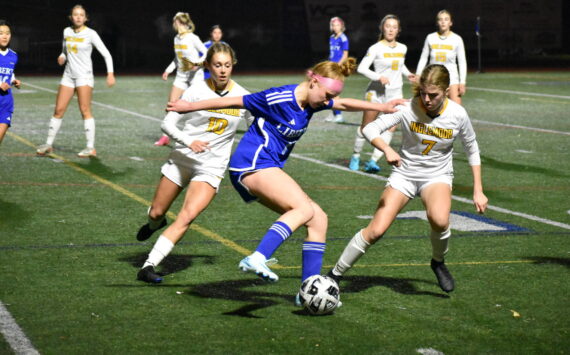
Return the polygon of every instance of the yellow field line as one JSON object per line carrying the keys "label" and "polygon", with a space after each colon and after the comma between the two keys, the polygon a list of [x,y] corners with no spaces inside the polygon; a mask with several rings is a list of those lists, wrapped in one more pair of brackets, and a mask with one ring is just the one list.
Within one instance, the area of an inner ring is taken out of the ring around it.
{"label": "yellow field line", "polygon": [[[60,160],[65,164],[78,172],[87,176],[136,201],[146,206],[150,206],[151,202],[126,189],[99,176],[81,167],[65,158],[65,157],[52,153],[49,155]],[[251,251],[228,239],[224,238],[218,234],[196,224],[192,224],[191,229],[232,249],[243,255],[248,255],[252,253]],[[26,145],[35,149],[35,145],[26,139],[18,135],[11,132],[7,132],[8,135],[13,138]],[[169,211],[166,215],[173,220],[176,219],[176,214]],[[280,267],[276,265],[278,269]]]}

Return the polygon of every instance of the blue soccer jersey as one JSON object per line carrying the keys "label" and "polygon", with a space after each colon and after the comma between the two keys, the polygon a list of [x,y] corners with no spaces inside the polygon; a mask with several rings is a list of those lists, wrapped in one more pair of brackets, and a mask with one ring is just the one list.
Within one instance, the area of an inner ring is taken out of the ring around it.
{"label": "blue soccer jersey", "polygon": [[272,88],[256,93],[244,96],[243,100],[244,106],[256,118],[240,142],[230,161],[229,171],[240,172],[253,171],[271,167],[283,167],[295,144],[305,132],[312,116],[316,112],[331,108],[334,100],[330,100],[328,105],[314,109],[308,106],[303,110],[296,102],[294,92],[297,85],[288,85],[280,87]]}
{"label": "blue soccer jersey", "polygon": [[[18,60],[18,56],[15,52],[8,48],[4,53],[0,52],[0,78],[1,82],[5,82],[11,85],[14,71],[16,65]],[[0,90],[0,122],[10,124],[10,122],[4,122],[5,120],[10,118],[14,110],[14,102],[11,89],[6,91]]]}
{"label": "blue soccer jersey", "polygon": [[334,34],[330,36],[329,43],[330,51],[329,60],[338,63],[342,58],[344,51],[349,51],[349,42],[347,37],[343,32],[337,39]]}

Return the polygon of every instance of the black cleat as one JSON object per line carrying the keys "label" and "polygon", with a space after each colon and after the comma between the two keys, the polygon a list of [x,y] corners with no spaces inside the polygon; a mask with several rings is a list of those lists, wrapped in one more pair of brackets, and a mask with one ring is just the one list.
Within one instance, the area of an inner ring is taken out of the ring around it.
{"label": "black cleat", "polygon": [[142,226],[139,230],[136,237],[138,241],[144,241],[150,238],[155,231],[164,227],[167,223],[166,218],[164,218],[160,225],[157,229],[151,229],[148,223]]}
{"label": "black cleat", "polygon": [[336,281],[337,284],[340,285],[340,281],[342,280],[343,276],[336,275],[333,273],[333,269],[330,269],[327,274],[325,275],[331,278]]}
{"label": "black cleat", "polygon": [[444,291],[448,293],[454,290],[454,279],[445,265],[443,261],[439,262],[432,259],[431,262],[431,267],[437,278],[440,288]]}
{"label": "black cleat", "polygon": [[149,265],[149,266],[145,267],[140,270],[139,271],[137,275],[137,280],[138,280],[149,283],[161,283],[163,279],[160,275],[156,273],[153,266]]}

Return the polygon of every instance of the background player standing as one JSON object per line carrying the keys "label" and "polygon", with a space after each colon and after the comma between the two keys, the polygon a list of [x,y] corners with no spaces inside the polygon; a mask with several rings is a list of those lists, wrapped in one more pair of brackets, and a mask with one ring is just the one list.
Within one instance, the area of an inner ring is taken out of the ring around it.
{"label": "background player standing", "polygon": [[[162,75],[162,79],[166,81],[169,75],[176,69],[176,75],[169,97],[169,101],[173,101],[179,99],[184,91],[195,82],[204,80],[204,74],[200,65],[204,60],[206,55],[207,49],[198,36],[194,34],[195,26],[188,13],[182,12],[178,12],[173,18],[173,28],[177,33],[174,38],[174,47],[175,57]],[[155,142],[154,145],[161,146],[169,144],[169,137],[163,134],[160,139]]]}
{"label": "background player standing", "polygon": [[4,20],[0,20],[0,145],[3,140],[3,138],[11,124],[12,117],[14,110],[14,102],[11,87],[14,86],[20,89],[20,81],[15,78],[14,72],[18,59],[18,55],[8,47],[11,39],[11,30],[9,24]]}
{"label": "background player standing", "polygon": [[442,10],[438,12],[436,19],[439,31],[429,34],[426,38],[416,72],[419,76],[426,65],[429,57],[429,64],[443,64],[448,70],[450,75],[449,98],[461,105],[461,97],[466,93],[466,83],[467,67],[464,43],[461,37],[450,30],[453,24],[450,12],[446,10]]}
{"label": "background player standing", "polygon": [[[329,38],[329,60],[340,64],[348,58],[349,46],[349,42],[348,38],[344,33],[346,29],[344,21],[339,17],[332,17],[329,24],[331,35]],[[333,109],[331,113],[325,120],[340,123],[344,121],[341,111]]]}
{"label": "background player standing", "polygon": [[[415,76],[407,68],[404,63],[407,50],[407,46],[396,41],[401,29],[399,17],[390,13],[384,17],[379,25],[380,33],[379,41],[370,47],[358,67],[358,72],[371,80],[366,90],[365,100],[370,102],[385,103],[391,100],[403,98],[402,88],[403,84],[402,75],[406,76],[410,81],[415,81]],[[353,152],[349,165],[350,170],[359,170],[360,156],[365,140],[361,130],[376,118],[379,112],[371,111],[364,111],[361,126],[357,128]],[[377,163],[384,153],[375,147],[371,159],[365,164],[364,171],[376,174],[380,169]],[[382,134],[382,138],[386,143],[390,144],[396,125]],[[370,70],[370,65],[374,65],[374,70]]]}
{"label": "background player standing", "polygon": [[38,146],[36,153],[43,156],[53,151],[52,145],[61,126],[63,117],[74,94],[77,93],[79,108],[83,118],[86,141],[86,148],[78,153],[78,157],[96,157],[95,142],[95,120],[91,111],[91,103],[94,84],[93,68],[91,54],[94,46],[104,58],[107,70],[106,83],[111,88],[115,83],[112,57],[100,38],[98,33],[84,24],[89,20],[86,11],[81,5],[77,5],[72,8],[69,18],[72,23],[70,27],[65,28],[63,32],[63,50],[57,60],[60,66],[66,65],[58,90],[54,114],[50,120],[47,139],[45,144]]}

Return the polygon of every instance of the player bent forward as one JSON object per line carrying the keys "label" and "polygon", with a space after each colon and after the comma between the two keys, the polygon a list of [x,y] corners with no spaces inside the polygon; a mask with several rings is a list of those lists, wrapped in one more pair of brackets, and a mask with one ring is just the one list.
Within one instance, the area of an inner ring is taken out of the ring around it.
{"label": "player bent forward", "polygon": [[[388,163],[394,166],[373,218],[367,227],[357,232],[342,253],[335,266],[328,274],[338,281],[351,268],[370,246],[382,238],[398,214],[410,200],[419,194],[426,209],[427,217],[431,227],[432,260],[431,265],[442,291],[451,292],[454,288],[454,280],[444,263],[444,256],[448,250],[448,242],[451,235],[449,222],[453,173],[452,158],[454,140],[459,137],[462,141],[473,174],[473,201],[476,209],[480,214],[486,210],[488,200],[483,191],[479,150],[475,134],[468,116],[464,108],[446,97],[449,86],[449,71],[442,65],[430,65],[424,69],[418,82],[413,89],[415,97],[397,112],[381,116],[364,128],[363,132],[366,138],[377,148],[384,152]],[[382,132],[401,122],[403,138],[400,155],[380,138]]]}

